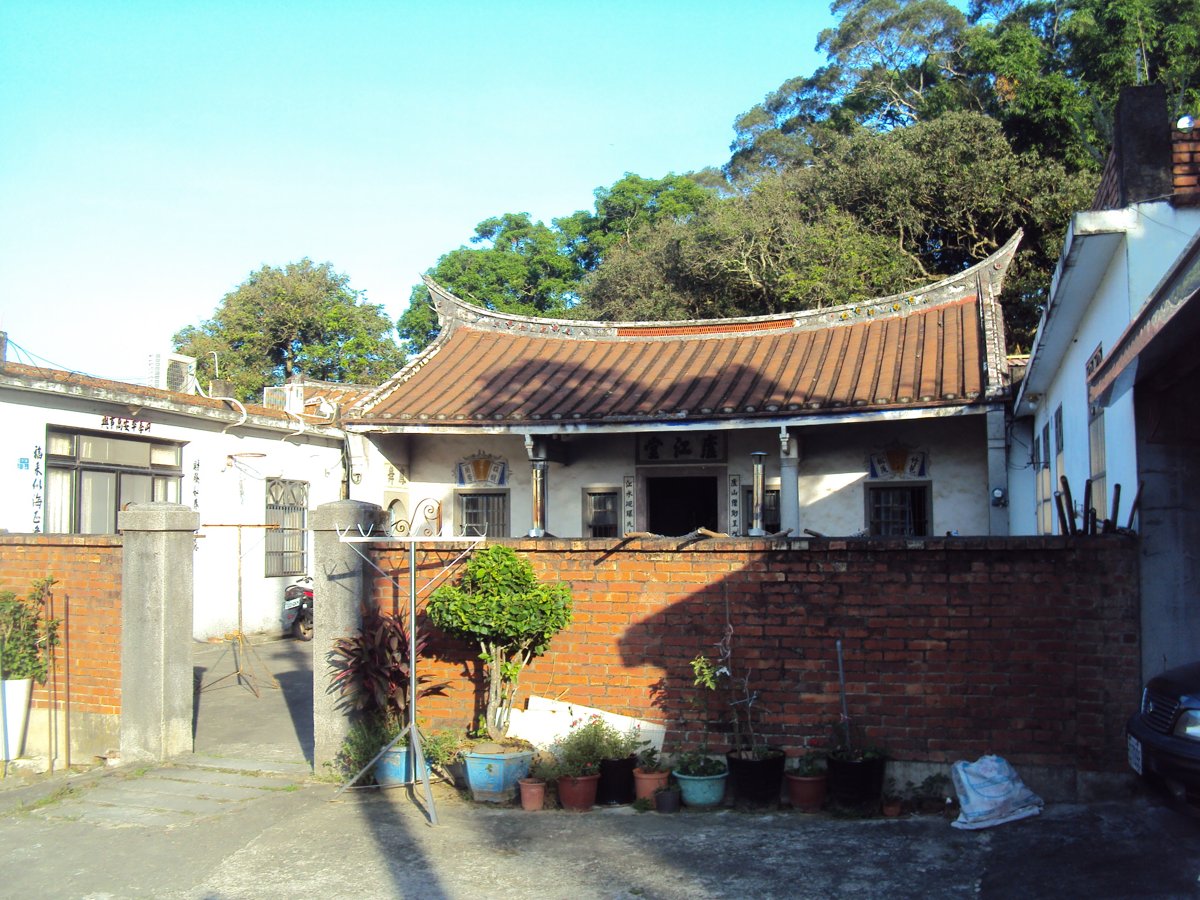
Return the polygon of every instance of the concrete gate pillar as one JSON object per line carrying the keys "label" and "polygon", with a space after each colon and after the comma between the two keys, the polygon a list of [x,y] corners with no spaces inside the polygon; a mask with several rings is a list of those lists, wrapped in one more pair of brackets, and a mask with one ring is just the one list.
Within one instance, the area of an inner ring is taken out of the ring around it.
{"label": "concrete gate pillar", "polygon": [[199,513],[180,505],[164,503],[139,504],[119,513],[118,528],[123,533],[120,748],[122,761],[161,760],[192,751],[194,687],[192,652],[193,610],[193,552],[195,532],[199,526]]}
{"label": "concrete gate pillar", "polygon": [[335,671],[328,660],[334,639],[356,633],[361,626],[361,604],[365,597],[369,576],[366,565],[359,551],[366,553],[366,546],[343,543],[340,534],[356,536],[369,533],[378,537],[382,511],[377,505],[351,500],[342,500],[322,505],[314,510],[311,521],[314,534],[313,587],[314,591],[313,681],[314,771],[321,772],[324,763],[333,760],[349,730],[350,720],[341,706],[341,695],[331,682]]}

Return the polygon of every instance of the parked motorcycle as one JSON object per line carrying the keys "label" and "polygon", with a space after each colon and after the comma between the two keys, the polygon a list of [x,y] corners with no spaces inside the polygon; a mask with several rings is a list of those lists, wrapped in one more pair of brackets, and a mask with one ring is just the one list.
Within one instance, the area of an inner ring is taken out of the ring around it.
{"label": "parked motorcycle", "polygon": [[283,626],[285,631],[290,631],[295,638],[302,641],[311,641],[313,636],[313,589],[311,576],[305,576],[285,589],[283,607]]}

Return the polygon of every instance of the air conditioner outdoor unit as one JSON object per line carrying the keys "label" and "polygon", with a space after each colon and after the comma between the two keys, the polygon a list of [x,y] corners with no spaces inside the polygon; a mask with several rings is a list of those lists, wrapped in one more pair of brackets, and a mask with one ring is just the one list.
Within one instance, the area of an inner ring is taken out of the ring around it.
{"label": "air conditioner outdoor unit", "polygon": [[300,383],[288,383],[281,386],[264,386],[264,396],[263,405],[269,408],[281,409],[298,415],[304,411],[304,386]]}
{"label": "air conditioner outdoor unit", "polygon": [[196,358],[175,354],[152,354],[149,359],[150,377],[150,385],[159,389],[191,394],[196,392]]}

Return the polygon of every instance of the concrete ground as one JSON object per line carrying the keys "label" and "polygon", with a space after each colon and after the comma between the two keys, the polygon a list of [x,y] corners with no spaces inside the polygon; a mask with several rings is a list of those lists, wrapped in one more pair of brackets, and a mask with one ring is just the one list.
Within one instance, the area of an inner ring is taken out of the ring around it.
{"label": "concrete ground", "polygon": [[311,778],[310,645],[278,640],[257,645],[240,666],[250,685],[223,676],[238,671],[226,645],[198,646],[196,661],[204,688],[199,697],[194,755],[149,768],[119,767],[0,789],[0,896],[66,898],[290,898],[294,897],[545,898],[923,897],[1200,897],[1200,824],[1153,793],[1134,792],[1121,802],[1048,805],[1041,816],[979,832],[960,832],[937,816],[857,820],[779,811],[751,813],[730,810],[659,815],[626,807],[579,813],[475,805],[447,785],[434,785],[435,827],[420,794],[406,789],[336,792],[338,786]]}

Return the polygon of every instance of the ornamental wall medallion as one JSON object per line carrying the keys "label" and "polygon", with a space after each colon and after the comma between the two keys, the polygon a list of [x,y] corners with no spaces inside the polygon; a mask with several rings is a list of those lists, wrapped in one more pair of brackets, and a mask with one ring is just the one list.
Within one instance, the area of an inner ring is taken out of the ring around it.
{"label": "ornamental wall medallion", "polygon": [[869,454],[869,478],[877,479],[927,478],[928,462],[926,452],[902,445],[897,444]]}
{"label": "ornamental wall medallion", "polygon": [[482,487],[487,486],[500,487],[507,486],[508,466],[505,458],[481,452],[473,456],[462,459],[455,467],[455,484],[459,487]]}

